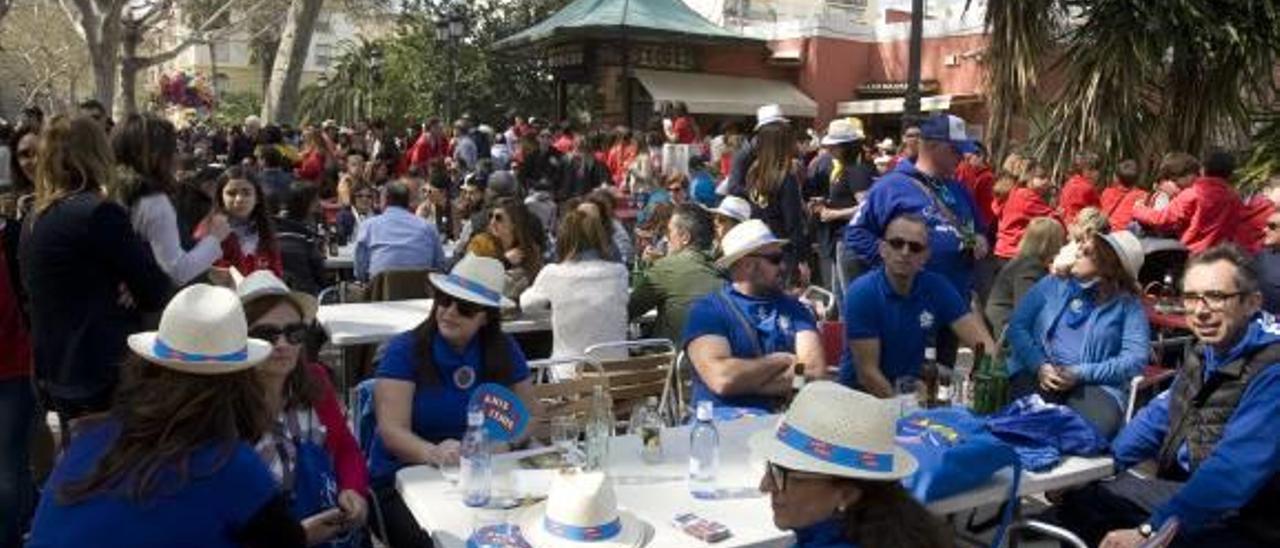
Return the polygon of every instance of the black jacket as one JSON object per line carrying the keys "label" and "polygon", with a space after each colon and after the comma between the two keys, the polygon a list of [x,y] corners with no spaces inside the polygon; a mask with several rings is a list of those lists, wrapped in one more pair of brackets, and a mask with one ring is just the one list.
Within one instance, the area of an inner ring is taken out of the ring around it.
{"label": "black jacket", "polygon": [[325,256],[322,250],[322,239],[313,228],[302,222],[286,218],[276,218],[277,238],[283,265],[284,282],[293,290],[315,295],[324,287],[324,264]]}
{"label": "black jacket", "polygon": [[[126,336],[143,329],[143,314],[161,311],[172,291],[171,281],[155,261],[146,242],[134,232],[126,209],[93,193],[80,193],[63,199],[40,214],[33,215],[20,244],[23,283],[29,296],[36,382],[43,396],[51,397],[56,411],[75,414],[104,408],[118,380],[118,367],[126,352]],[[131,295],[136,307],[127,309],[119,304],[122,285]]]}

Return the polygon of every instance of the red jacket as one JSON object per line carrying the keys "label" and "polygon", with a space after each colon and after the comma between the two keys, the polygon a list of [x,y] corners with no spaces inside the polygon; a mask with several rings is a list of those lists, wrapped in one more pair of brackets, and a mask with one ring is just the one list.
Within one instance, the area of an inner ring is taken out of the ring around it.
{"label": "red jacket", "polygon": [[1243,202],[1241,222],[1238,224],[1235,239],[1236,243],[1251,254],[1255,254],[1262,251],[1267,221],[1270,216],[1276,212],[1276,205],[1264,195],[1255,194]]}
{"label": "red jacket", "polygon": [[1039,193],[1029,188],[1017,187],[1011,193],[1002,205],[994,253],[999,258],[1010,259],[1016,256],[1023,236],[1030,222],[1037,217],[1049,217],[1057,219],[1055,211]]}
{"label": "red jacket", "polygon": [[977,168],[966,162],[960,165],[956,170],[956,177],[969,191],[978,209],[978,214],[982,224],[989,227],[994,226],[994,222],[997,218],[993,188],[995,179],[993,170],[989,167]]}
{"label": "red jacket", "polygon": [[673,120],[673,132],[676,136],[676,142],[680,144],[693,144],[697,141],[698,133],[696,123],[690,116],[683,116]]}
{"label": "red jacket", "polygon": [[1173,234],[1181,233],[1180,241],[1194,254],[1218,244],[1235,241],[1237,228],[1242,216],[1244,206],[1236,192],[1226,180],[1213,177],[1201,177],[1173,198],[1166,209],[1157,211],[1140,202],[1133,208],[1133,218],[1144,226],[1159,232]]}
{"label": "red jacket", "polygon": [[[278,248],[265,249],[260,236],[258,247],[253,254],[245,254],[240,245],[236,234],[232,233],[221,242],[222,254],[221,258],[214,262],[213,266],[223,268],[235,267],[241,274],[246,276],[255,271],[269,269],[278,277],[283,278],[283,264]],[[203,224],[196,230],[196,238],[203,237]]]}
{"label": "red jacket", "polygon": [[320,182],[323,177],[327,159],[325,153],[318,151],[309,151],[304,154],[299,166],[294,172],[298,179],[314,182]]}
{"label": "red jacket", "polygon": [[324,446],[332,459],[337,479],[339,491],[350,490],[363,494],[368,491],[369,475],[364,458],[339,406],[335,391],[323,366],[316,364],[309,364],[307,369],[320,397],[314,408],[317,416],[326,431]]}
{"label": "red jacket", "polygon": [[1138,188],[1130,188],[1117,184],[1112,184],[1102,191],[1100,199],[1100,205],[1102,212],[1109,220],[1112,232],[1126,230],[1133,217],[1133,209],[1136,204],[1145,200],[1148,195],[1148,191]]}
{"label": "red jacket", "polygon": [[408,166],[418,166],[424,176],[427,172],[427,168],[434,158],[448,158],[451,154],[448,140],[442,137],[436,138],[429,132],[423,132],[411,147],[407,154]]}
{"label": "red jacket", "polygon": [[1071,225],[1080,211],[1088,207],[1100,207],[1100,201],[1093,180],[1078,174],[1069,178],[1060,192],[1059,203],[1061,218],[1067,225]]}

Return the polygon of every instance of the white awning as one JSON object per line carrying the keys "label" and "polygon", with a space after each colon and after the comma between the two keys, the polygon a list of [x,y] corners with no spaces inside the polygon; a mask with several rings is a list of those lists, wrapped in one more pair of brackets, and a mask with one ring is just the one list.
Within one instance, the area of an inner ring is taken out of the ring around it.
{"label": "white awning", "polygon": [[[836,112],[840,115],[860,115],[902,113],[905,109],[905,99],[900,97],[893,98],[850,101],[838,103]],[[950,108],[952,100],[951,94],[921,97],[921,111],[943,111]]]}
{"label": "white awning", "polygon": [[655,101],[684,101],[691,113],[708,114],[754,115],[759,107],[766,104],[777,103],[786,116],[813,118],[817,116],[817,103],[788,82],[774,80],[691,73],[637,69],[634,74]]}

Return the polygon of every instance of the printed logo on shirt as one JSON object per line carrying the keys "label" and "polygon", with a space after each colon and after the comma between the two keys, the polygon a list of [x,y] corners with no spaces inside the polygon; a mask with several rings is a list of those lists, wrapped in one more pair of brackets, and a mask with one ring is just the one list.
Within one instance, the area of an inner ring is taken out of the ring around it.
{"label": "printed logo on shirt", "polygon": [[785,335],[791,335],[793,330],[793,325],[791,320],[789,316],[784,315],[779,317],[778,323],[780,331]]}
{"label": "printed logo on shirt", "polygon": [[471,367],[465,365],[454,371],[453,378],[455,384],[459,389],[466,390],[472,387],[475,383],[477,376],[475,370]]}
{"label": "printed logo on shirt", "polygon": [[1076,298],[1072,299],[1069,305],[1072,312],[1077,313],[1081,312],[1084,308],[1084,303],[1082,299]]}
{"label": "printed logo on shirt", "polygon": [[935,322],[934,317],[928,310],[922,312],[919,318],[920,326],[923,329],[929,329],[933,328]]}

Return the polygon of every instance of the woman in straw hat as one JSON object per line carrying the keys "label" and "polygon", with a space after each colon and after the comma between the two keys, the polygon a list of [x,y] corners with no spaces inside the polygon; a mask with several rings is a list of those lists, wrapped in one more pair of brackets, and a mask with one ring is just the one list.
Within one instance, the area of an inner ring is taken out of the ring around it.
{"label": "woman in straw hat", "polygon": [[[39,506],[28,547],[94,546],[151,547],[302,546],[312,541],[289,512],[288,503],[251,444],[267,430],[269,422],[263,396],[253,368],[272,353],[268,342],[248,338],[244,312],[235,292],[202,284],[180,291],[164,310],[159,330],[129,335],[127,344],[136,356],[123,366],[124,379],[108,413],[83,419],[76,426],[75,436],[50,477]],[[335,511],[312,519],[319,522],[334,522],[341,516]]]}
{"label": "woman in straw hat", "polygon": [[272,346],[271,354],[256,370],[258,382],[262,385],[272,426],[256,444],[256,449],[289,498],[293,515],[299,520],[337,508],[342,512],[342,528],[316,531],[310,536],[323,539],[329,547],[361,546],[366,539],[362,529],[367,515],[368,472],[364,459],[339,406],[337,396],[322,365],[305,362],[304,343],[317,308],[317,300],[308,294],[291,290],[271,272],[263,270],[253,273],[240,282],[238,291],[244,307],[251,337],[269,342]]}
{"label": "woman in straw hat", "polygon": [[388,544],[395,546],[422,546],[430,543],[394,487],[395,472],[403,466],[423,464],[450,465],[458,463],[468,404],[473,393],[484,383],[495,383],[512,389],[535,415],[529,368],[517,343],[501,330],[500,312],[505,276],[502,263],[493,258],[467,255],[447,274],[432,273],[429,278],[436,291],[431,315],[420,326],[389,341],[378,367],[374,395],[378,434],[369,448],[369,459],[374,488],[385,517]]}
{"label": "woman in straw hat", "polygon": [[766,472],[761,480],[760,490],[770,494],[776,527],[796,532],[798,548],[940,548],[952,545],[948,533],[924,507],[913,499],[899,481],[916,471],[916,460],[894,441],[896,408],[872,396],[832,382],[820,381],[805,386],[775,430],[759,432],[749,440],[753,454],[766,460]]}

